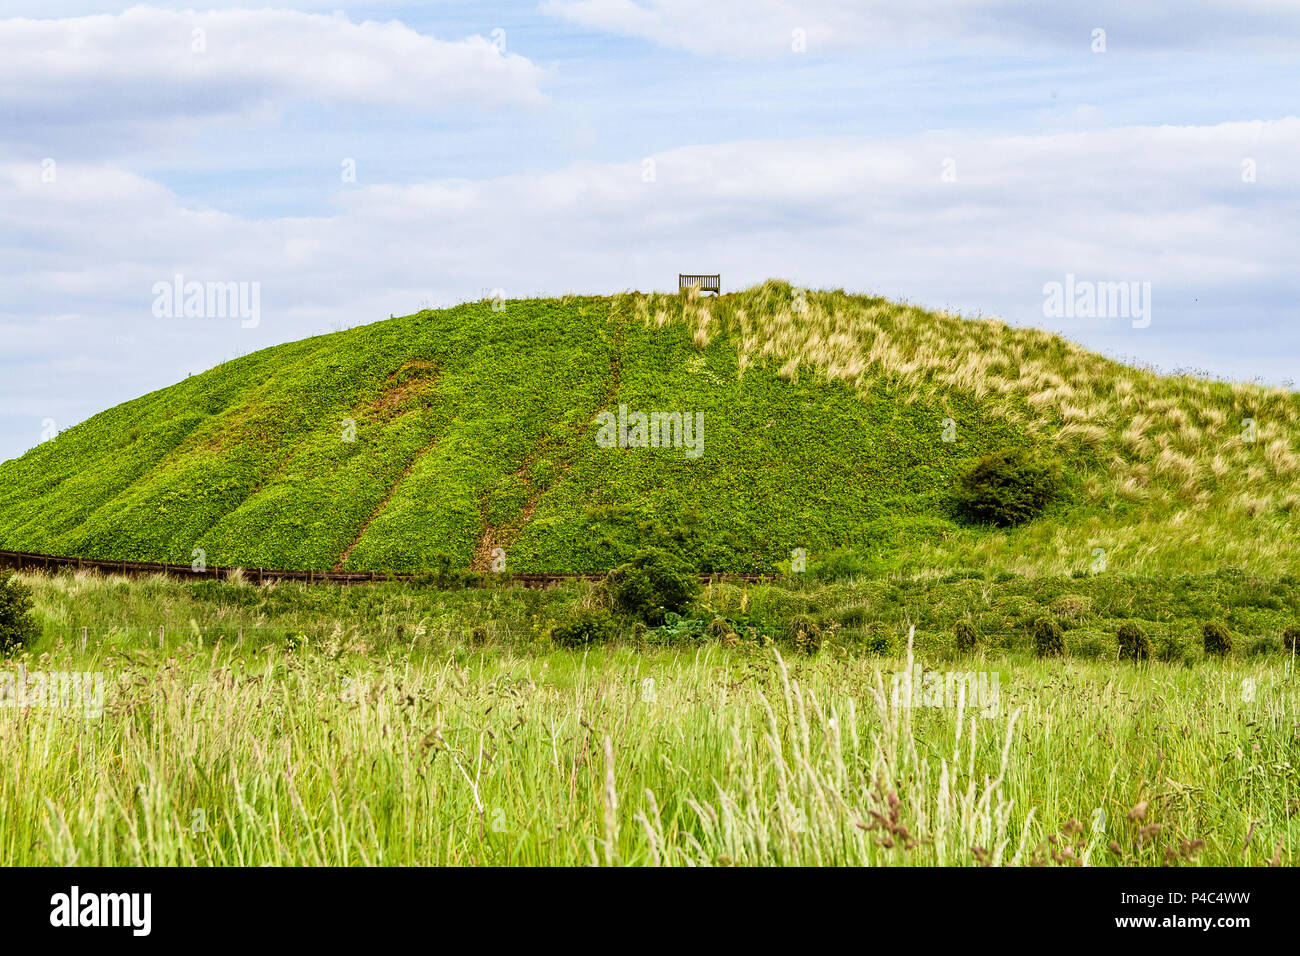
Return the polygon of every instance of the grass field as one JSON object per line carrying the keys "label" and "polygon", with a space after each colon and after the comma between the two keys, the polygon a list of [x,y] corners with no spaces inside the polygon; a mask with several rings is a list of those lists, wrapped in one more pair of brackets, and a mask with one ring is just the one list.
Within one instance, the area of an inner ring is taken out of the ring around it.
{"label": "grass field", "polygon": [[[901,581],[706,588],[695,617],[722,616],[741,632],[717,641],[677,623],[582,652],[555,649],[546,623],[591,599],[589,587],[442,591],[391,586],[340,588],[134,581],[85,575],[24,576],[35,591],[44,636],[0,665],[0,673],[103,673],[103,715],[87,718],[87,706],[0,708],[1,859],[10,864],[935,864],[1293,864],[1300,822],[1300,729],[1293,659],[1274,643],[1256,647],[1239,632],[1236,652],[1220,662],[1185,647],[1173,662],[1121,663],[1114,659],[1100,582],[1070,581],[1085,600],[1062,660],[1033,658],[1013,617],[971,654],[956,653],[946,635],[961,594],[1001,615],[1016,597],[969,579],[928,585],[913,604],[933,609],[908,647],[916,614],[886,592]],[[1105,581],[1114,603],[1144,593],[1164,609],[1172,632],[1190,626],[1197,601],[1212,603],[1242,584],[1211,578],[1161,593],[1140,582]],[[798,653],[781,628],[816,606],[827,631],[818,654]],[[1238,627],[1264,634],[1292,612],[1274,607]],[[1043,600],[1050,585],[1022,585]],[[83,651],[79,627],[95,627]]]}
{"label": "grass field", "polygon": [[[0,659],[0,861],[18,864],[609,864],[1294,865],[1300,824],[1300,735],[1294,654],[1299,629],[1300,396],[1291,391],[1158,374],[1109,361],[1054,336],[838,292],[810,292],[774,282],[714,299],[643,294],[466,304],[267,349],[107,411],[0,467],[0,546],[52,554],[235,567],[227,581],[24,573],[37,627]],[[703,415],[702,452],[602,444],[601,417],[618,409]],[[1001,508],[1043,494],[1026,520],[1009,528],[975,520],[958,495],[989,460],[1017,479],[986,498]],[[343,586],[253,582],[256,567],[420,572],[415,581]],[[534,591],[510,584],[510,571],[610,572],[609,580]],[[769,583],[740,585],[715,576],[742,570],[774,575]],[[1120,660],[1120,633],[1141,644],[1147,660]],[[694,595],[698,571],[716,578]]]}

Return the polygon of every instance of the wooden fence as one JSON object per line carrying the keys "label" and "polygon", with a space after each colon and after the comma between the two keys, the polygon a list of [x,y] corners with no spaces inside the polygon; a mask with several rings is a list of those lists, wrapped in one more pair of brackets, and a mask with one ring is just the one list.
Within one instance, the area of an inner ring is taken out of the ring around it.
{"label": "wooden fence", "polygon": [[[222,579],[241,571],[244,581],[258,584],[277,581],[295,581],[309,583],[357,584],[390,581],[409,581],[425,576],[418,572],[291,570],[208,565],[197,571],[187,564],[103,560],[0,550],[0,567],[28,571],[84,570],[127,576],[163,575],[191,580]],[[597,581],[603,579],[603,574],[557,573],[482,573],[480,580],[497,580],[527,587],[541,588],[578,580]],[[717,579],[755,583],[771,579],[771,575],[749,574],[700,574],[702,582]]]}

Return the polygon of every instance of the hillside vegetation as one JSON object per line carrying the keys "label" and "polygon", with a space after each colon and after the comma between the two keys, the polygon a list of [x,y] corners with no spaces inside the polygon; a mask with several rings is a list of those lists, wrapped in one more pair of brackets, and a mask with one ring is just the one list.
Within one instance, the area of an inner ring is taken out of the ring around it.
{"label": "hillside vegetation", "polygon": [[[776,281],[715,299],[660,294],[475,303],[417,314],[263,350],[101,413],[0,468],[0,547],[98,558],[190,562],[199,548],[210,565],[417,571],[439,564],[487,570],[498,547],[512,571],[600,571],[615,566],[646,542],[674,547],[704,571],[772,571],[801,547],[815,557],[851,549],[865,569],[944,573],[966,567],[1036,574],[1198,572],[1231,566],[1271,576],[1300,574],[1295,530],[1300,493],[1300,396],[1286,390],[1156,374],[1107,360],[1056,336],[840,292],[803,292]],[[1060,464],[1064,488],[1042,516],[1010,530],[967,524],[954,509],[954,486],[981,456],[1012,447]],[[703,413],[702,454],[683,447],[604,447],[597,441],[604,413]]]}

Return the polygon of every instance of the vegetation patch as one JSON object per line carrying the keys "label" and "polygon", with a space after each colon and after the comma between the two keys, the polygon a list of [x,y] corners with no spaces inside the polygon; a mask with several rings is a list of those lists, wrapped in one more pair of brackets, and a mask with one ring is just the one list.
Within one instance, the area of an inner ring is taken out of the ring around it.
{"label": "vegetation patch", "polygon": [[[1300,575],[1300,551],[1289,546],[1300,501],[1300,396],[1289,390],[1158,375],[1112,362],[1050,334],[834,291],[805,292],[775,281],[709,301],[685,295],[630,294],[463,304],[257,351],[95,416],[0,467],[0,547],[41,553],[187,564],[202,550],[209,566],[421,572],[446,554],[460,570],[488,570],[498,546],[510,571],[607,572],[649,545],[674,551],[701,572],[803,572],[826,582],[930,574],[1173,575],[1235,567],[1252,576]],[[672,448],[599,447],[596,414],[619,407],[703,416],[703,455],[693,459]],[[1255,442],[1242,441],[1239,424],[1247,415],[1259,423]]]}

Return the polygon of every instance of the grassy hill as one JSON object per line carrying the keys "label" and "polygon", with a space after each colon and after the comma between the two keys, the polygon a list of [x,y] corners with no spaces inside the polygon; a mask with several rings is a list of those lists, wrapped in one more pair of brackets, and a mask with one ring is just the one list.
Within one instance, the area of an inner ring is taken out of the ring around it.
{"label": "grassy hill", "polygon": [[[946,572],[971,567],[1022,573],[1080,574],[1095,568],[1101,549],[1108,570],[1146,574],[1237,566],[1266,575],[1300,574],[1296,529],[1300,496],[1300,395],[1281,389],[1158,375],[1104,359],[1056,336],[835,292],[806,293],[776,281],[716,299],[642,294],[465,304],[266,349],[99,414],[0,468],[0,547],[99,558],[187,562],[200,547],[211,565],[420,571],[446,556],[458,567],[488,569],[495,548],[505,551],[510,571],[594,571],[610,568],[647,540],[677,546],[705,571],[771,571],[797,547],[813,556],[850,548],[867,569]],[[1062,462],[1067,490],[1043,517],[1011,531],[967,526],[953,511],[953,483],[981,454],[1017,445]],[[703,454],[678,447],[600,447],[601,414],[623,405],[632,412],[703,413]]]}

